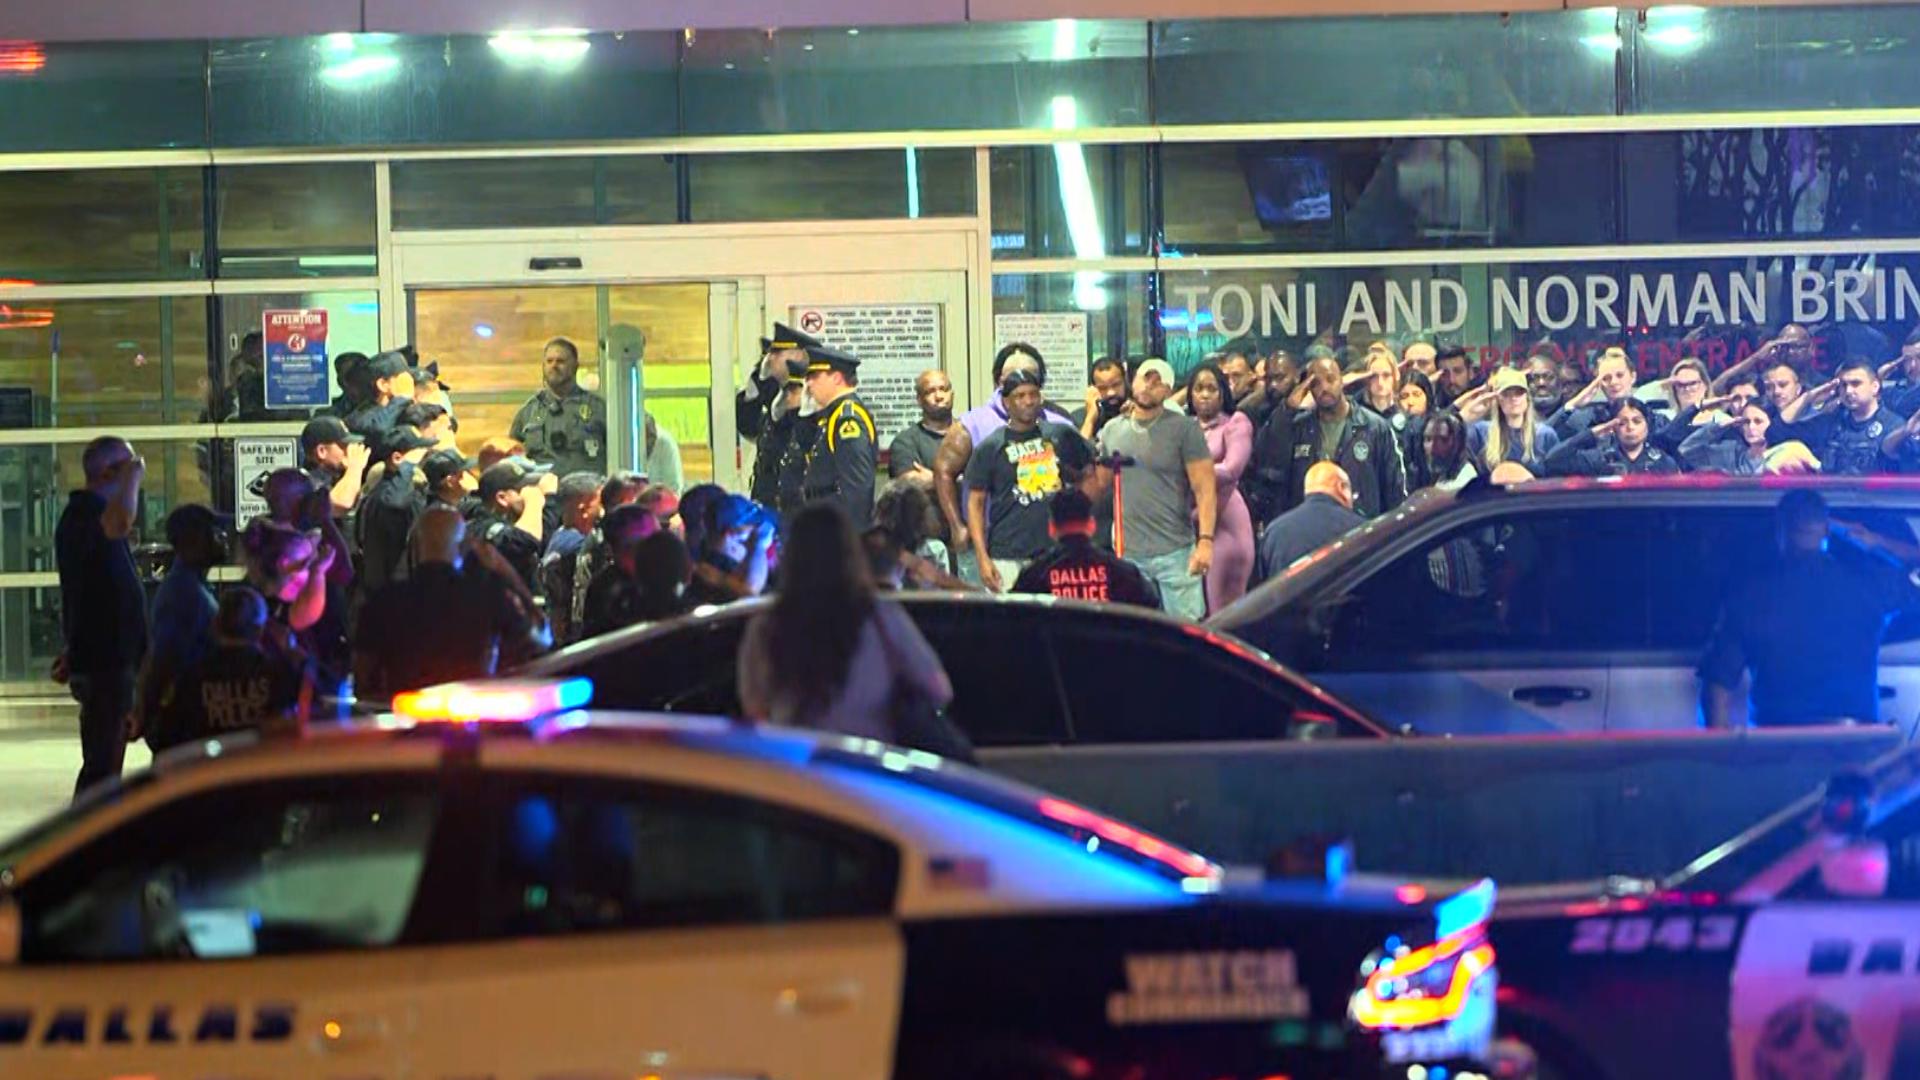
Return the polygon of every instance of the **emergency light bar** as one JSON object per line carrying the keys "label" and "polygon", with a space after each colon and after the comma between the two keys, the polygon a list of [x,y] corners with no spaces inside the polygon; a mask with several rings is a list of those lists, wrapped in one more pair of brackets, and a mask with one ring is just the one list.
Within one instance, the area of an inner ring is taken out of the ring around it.
{"label": "emergency light bar", "polygon": [[574,678],[563,680],[510,680],[448,683],[396,695],[391,708],[395,715],[419,723],[526,723],[542,717],[586,707],[593,698],[593,684],[588,678]]}

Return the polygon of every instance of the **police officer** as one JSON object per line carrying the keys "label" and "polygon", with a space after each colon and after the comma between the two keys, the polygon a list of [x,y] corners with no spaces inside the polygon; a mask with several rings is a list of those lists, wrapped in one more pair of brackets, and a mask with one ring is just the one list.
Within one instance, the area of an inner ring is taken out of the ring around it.
{"label": "police officer", "polygon": [[1550,452],[1543,463],[1544,473],[1555,476],[1581,476],[1666,475],[1683,471],[1679,459],[1651,442],[1652,418],[1648,405],[1630,396],[1613,404],[1612,418],[1576,434]]}
{"label": "police officer", "polygon": [[510,427],[510,437],[525,445],[527,458],[562,474],[582,471],[605,472],[607,464],[607,408],[604,398],[579,386],[577,379],[580,361],[577,345],[565,338],[555,338],[545,346],[543,362],[544,387],[519,409]]}
{"label": "police officer", "polygon": [[871,413],[855,392],[859,359],[826,345],[808,348],[810,362],[805,374],[806,392],[818,406],[817,432],[806,457],[803,494],[805,502],[832,501],[839,503],[859,532],[871,522],[874,501],[877,458],[877,434]]}
{"label": "police officer", "polygon": [[[1907,419],[1880,404],[1881,384],[1875,364],[1860,358],[1851,358],[1839,366],[1834,379],[1804,392],[1781,409],[1780,420],[1770,432],[1770,442],[1802,440],[1822,463],[1822,471],[1829,475],[1863,475],[1886,470],[1885,444],[1905,425]],[[1807,417],[1808,406],[1837,398],[1839,405]]]}
{"label": "police officer", "polygon": [[1158,610],[1161,606],[1160,589],[1134,564],[1094,545],[1097,526],[1090,498],[1078,488],[1066,487],[1051,500],[1049,530],[1055,545],[1028,564],[1012,585],[1012,592],[1048,595],[1066,599],[1127,603]]}
{"label": "police officer", "polygon": [[303,469],[316,490],[327,491],[336,516],[343,516],[351,512],[358,501],[371,450],[362,436],[352,433],[340,419],[334,416],[321,415],[304,425],[301,437]]}
{"label": "police officer", "polygon": [[750,480],[750,494],[753,500],[769,507],[781,506],[781,477],[799,430],[812,424],[800,416],[805,402],[804,381],[806,362],[788,362],[784,385],[775,390],[777,403],[757,435],[756,452]]}
{"label": "police officer", "polygon": [[1310,361],[1303,379],[1314,408],[1291,416],[1277,411],[1268,424],[1288,426],[1275,431],[1267,452],[1280,455],[1274,466],[1284,471],[1285,480],[1276,487],[1281,497],[1275,512],[1284,512],[1305,500],[1307,472],[1316,462],[1331,461],[1341,466],[1353,485],[1353,510],[1367,517],[1377,516],[1399,504],[1407,495],[1406,471],[1399,438],[1389,422],[1368,409],[1356,407],[1344,392],[1343,376],[1336,360],[1327,355]]}
{"label": "police officer", "polygon": [[370,359],[363,368],[363,375],[369,390],[369,398],[344,420],[349,431],[370,439],[380,432],[397,425],[402,412],[411,404],[412,383],[406,358],[396,350],[378,354]]}
{"label": "police officer", "polygon": [[326,411],[330,415],[343,419],[357,411],[370,401],[370,389],[366,383],[366,366],[370,357],[360,352],[350,351],[339,354],[334,361],[336,383],[342,392],[333,398]]}
{"label": "police officer", "polygon": [[528,489],[536,489],[553,469],[523,457],[510,457],[482,472],[477,493],[482,506],[471,522],[473,535],[497,549],[529,588],[534,581],[541,549],[541,539],[526,527],[525,522],[539,520],[539,514],[530,510]]}

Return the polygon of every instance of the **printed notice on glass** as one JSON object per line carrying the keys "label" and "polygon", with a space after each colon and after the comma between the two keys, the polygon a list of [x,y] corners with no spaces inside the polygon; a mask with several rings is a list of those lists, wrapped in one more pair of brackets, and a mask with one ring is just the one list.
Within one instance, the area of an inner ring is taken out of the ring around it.
{"label": "printed notice on glass", "polygon": [[1047,367],[1047,395],[1050,400],[1071,409],[1081,403],[1089,377],[1089,327],[1087,314],[1083,312],[1064,313],[1001,313],[994,316],[995,354],[1006,345],[1017,342],[1031,345],[1039,352]]}
{"label": "printed notice on glass", "polygon": [[278,469],[297,467],[299,463],[299,444],[297,439],[286,437],[238,437],[233,440],[234,466],[233,470],[235,521],[240,528],[256,516],[268,513],[264,494],[267,476]]}
{"label": "printed notice on glass", "polygon": [[885,450],[894,435],[916,421],[919,415],[914,384],[920,372],[942,366],[942,312],[939,304],[905,304],[897,305],[794,305],[790,311],[793,326],[859,359],[857,392],[873,414],[880,448]]}
{"label": "printed notice on glass", "polygon": [[263,356],[265,368],[265,406],[269,409],[318,408],[328,406],[330,389],[327,346],[328,314],[324,309],[267,310],[263,316]]}

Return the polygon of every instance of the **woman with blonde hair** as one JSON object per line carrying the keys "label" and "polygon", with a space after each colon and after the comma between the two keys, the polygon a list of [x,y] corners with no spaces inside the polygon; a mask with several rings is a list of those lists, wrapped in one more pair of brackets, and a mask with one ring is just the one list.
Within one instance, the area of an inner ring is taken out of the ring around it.
{"label": "woman with blonde hair", "polygon": [[1462,399],[1461,410],[1464,415],[1490,395],[1494,400],[1493,416],[1473,422],[1469,430],[1469,451],[1485,470],[1490,470],[1505,462],[1519,463],[1538,474],[1548,455],[1559,445],[1559,437],[1551,427],[1538,422],[1525,376],[1515,369],[1503,368],[1494,373],[1486,386]]}

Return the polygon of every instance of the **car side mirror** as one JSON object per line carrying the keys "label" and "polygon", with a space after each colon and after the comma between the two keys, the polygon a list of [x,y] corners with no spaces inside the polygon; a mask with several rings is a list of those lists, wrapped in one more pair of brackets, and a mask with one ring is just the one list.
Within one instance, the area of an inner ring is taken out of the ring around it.
{"label": "car side mirror", "polygon": [[1876,839],[1857,839],[1822,855],[1819,867],[1821,885],[1828,896],[1840,898],[1876,899],[1886,897],[1891,861],[1889,849],[1884,842]]}
{"label": "car side mirror", "polygon": [[13,966],[19,963],[23,936],[23,918],[17,899],[9,894],[0,894],[0,966]]}

